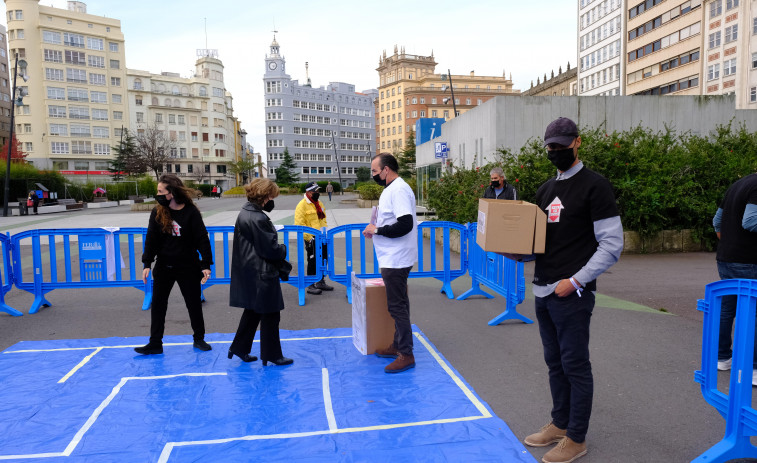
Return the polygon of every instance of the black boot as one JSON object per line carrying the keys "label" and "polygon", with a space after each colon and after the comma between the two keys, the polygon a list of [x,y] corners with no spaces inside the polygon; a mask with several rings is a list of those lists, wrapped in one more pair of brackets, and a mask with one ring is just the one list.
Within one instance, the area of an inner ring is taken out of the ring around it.
{"label": "black boot", "polygon": [[147,345],[139,347],[134,348],[135,352],[142,355],[150,355],[163,354],[163,349],[162,344],[154,344],[148,343]]}

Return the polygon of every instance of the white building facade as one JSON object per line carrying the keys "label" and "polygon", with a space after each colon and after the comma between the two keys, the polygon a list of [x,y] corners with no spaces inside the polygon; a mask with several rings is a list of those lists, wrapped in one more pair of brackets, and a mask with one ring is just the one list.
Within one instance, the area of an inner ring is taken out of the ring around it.
{"label": "white building facade", "polygon": [[626,0],[578,0],[578,89],[579,95],[624,95],[624,84],[625,65],[624,67],[625,27]]}

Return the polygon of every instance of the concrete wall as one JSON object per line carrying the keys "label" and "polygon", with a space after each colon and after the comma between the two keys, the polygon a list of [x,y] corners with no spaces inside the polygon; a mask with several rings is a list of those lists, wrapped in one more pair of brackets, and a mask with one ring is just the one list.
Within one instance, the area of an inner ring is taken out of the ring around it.
{"label": "concrete wall", "polygon": [[627,130],[640,125],[656,131],[664,129],[666,125],[680,132],[689,131],[694,134],[707,135],[718,125],[726,124],[732,120],[737,124],[743,123],[752,128],[757,127],[757,110],[736,110],[734,95],[706,96],[615,96],[611,97],[579,96],[564,97],[520,96],[498,97],[444,124],[443,135],[416,147],[417,168],[441,162],[434,157],[434,142],[448,142],[449,159],[456,166],[472,167],[496,160],[496,149],[504,147],[517,152],[532,137],[542,138],[546,127],[551,121],[561,116],[572,118],[579,126],[592,128],[604,125],[607,132]]}

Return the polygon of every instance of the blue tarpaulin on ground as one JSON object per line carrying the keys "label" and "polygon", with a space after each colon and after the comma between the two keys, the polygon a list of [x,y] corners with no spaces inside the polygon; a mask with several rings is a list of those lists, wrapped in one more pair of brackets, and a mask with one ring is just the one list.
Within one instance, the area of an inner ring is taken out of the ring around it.
{"label": "blue tarpaulin on ground", "polygon": [[[205,337],[214,348],[210,353],[193,349],[191,336],[166,336],[163,355],[137,356],[132,348],[146,343],[146,338],[118,338],[19,342],[1,353],[0,361],[0,460],[88,462],[306,461],[311,462],[459,462],[535,462],[502,420],[498,418],[414,325],[416,368],[399,374],[385,374],[382,368],[392,360],[361,355],[352,344],[350,328],[281,331],[283,353],[296,361],[290,367],[262,366],[260,361],[248,363],[226,357],[232,334],[212,334]],[[257,340],[251,354],[260,355]]]}

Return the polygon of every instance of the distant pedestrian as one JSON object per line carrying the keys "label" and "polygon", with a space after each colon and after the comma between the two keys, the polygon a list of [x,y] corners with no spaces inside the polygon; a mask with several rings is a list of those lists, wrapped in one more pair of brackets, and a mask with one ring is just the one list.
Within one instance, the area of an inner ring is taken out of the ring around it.
{"label": "distant pedestrian", "polygon": [[371,171],[374,181],[384,187],[379,199],[377,222],[366,226],[362,235],[373,239],[374,246],[386,292],[388,310],[395,322],[395,333],[393,343],[385,348],[377,349],[375,355],[384,358],[396,359],[384,368],[385,373],[400,373],[416,366],[413,351],[413,338],[410,319],[410,307],[407,286],[408,275],[418,258],[417,241],[416,199],[411,188],[398,174],[398,163],[395,157],[388,153],[380,153],[371,161]]}
{"label": "distant pedestrian", "polygon": [[329,197],[329,201],[333,200],[332,199],[332,195],[334,191],[334,188],[330,181],[327,183],[326,192],[327,192]]}
{"label": "distant pedestrian", "polygon": [[39,196],[38,195],[35,191],[30,191],[30,196],[32,201],[33,213],[38,216],[38,207],[40,200]]}
{"label": "distant pedestrian", "polygon": [[[732,184],[727,191],[713,220],[713,225],[719,239],[716,257],[718,271],[721,279],[757,279],[757,174],[750,174]],[[737,307],[737,295],[722,297],[720,321],[718,353],[718,370],[730,370],[732,363],[732,340],[731,335]],[[755,343],[753,362],[752,386],[757,385],[757,343]]]}
{"label": "distant pedestrian", "polygon": [[217,197],[218,193],[218,187],[214,185],[211,191],[211,197]]}
{"label": "distant pedestrian", "polygon": [[[294,225],[310,227],[319,230],[327,226],[327,222],[324,205],[319,199],[320,195],[318,191],[320,186],[315,182],[311,182],[306,185],[306,191],[302,199],[296,207],[295,212]],[[307,275],[315,275],[317,266],[316,253],[316,241],[314,236],[310,234],[304,234],[305,245],[305,249],[307,256]],[[325,275],[320,280],[307,287],[307,293],[316,295],[320,294],[324,291],[331,291],[335,288],[325,283]],[[322,257],[324,260],[327,256],[327,251],[325,243],[322,246]]]}
{"label": "distant pedestrian", "polygon": [[[158,204],[152,211],[149,220],[142,258],[144,268],[142,276],[145,283],[150,275],[152,262],[157,257],[155,267],[152,272],[153,282],[153,292],[151,312],[150,340],[148,344],[134,349],[139,355],[163,354],[163,340],[168,299],[174,283],[178,283],[188,311],[194,339],[193,346],[202,351],[211,351],[211,346],[204,340],[205,328],[201,302],[201,285],[206,282],[210,275],[210,268],[213,263],[210,243],[207,231],[200,212],[191,200],[191,189],[184,186],[180,178],[173,174],[163,174],[158,181],[156,200]],[[201,257],[201,261],[198,257],[198,250]]]}
{"label": "distant pedestrian", "polygon": [[222,187],[219,185],[217,189],[218,198],[221,199],[222,191]]}
{"label": "distant pedestrian", "polygon": [[506,182],[503,170],[499,167],[495,167],[490,172],[490,185],[485,189],[483,198],[498,199],[513,200],[517,200],[517,194],[515,188]]}
{"label": "distant pedestrian", "polygon": [[[592,409],[594,384],[589,353],[590,321],[595,303],[596,279],[617,261],[623,249],[623,231],[611,184],[607,179],[585,167],[577,156],[581,141],[577,127],[572,120],[561,117],[547,125],[544,138],[548,158],[557,169],[557,176],[542,184],[537,191],[535,201],[539,208],[548,212],[545,253],[527,257],[535,260],[533,287],[535,310],[548,371],[552,400],[551,421],[538,432],[525,437],[525,445],[543,447],[555,443],[559,444],[545,454],[542,461],[546,463],[571,462],[587,453],[585,440]],[[524,256],[507,256],[522,260]]]}

